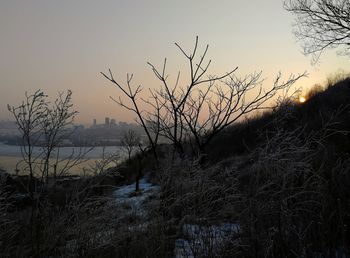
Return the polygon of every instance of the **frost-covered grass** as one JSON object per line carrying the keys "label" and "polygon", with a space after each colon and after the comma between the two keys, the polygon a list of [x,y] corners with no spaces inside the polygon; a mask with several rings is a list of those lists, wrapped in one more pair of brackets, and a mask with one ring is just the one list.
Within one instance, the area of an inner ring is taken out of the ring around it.
{"label": "frost-covered grass", "polygon": [[232,241],[233,236],[238,234],[240,229],[239,224],[227,223],[221,223],[223,224],[213,225],[187,224],[183,225],[182,229],[183,239],[177,239],[175,242],[175,249],[174,253],[176,258],[182,258],[203,257],[201,256],[210,257],[219,255],[221,249],[224,248],[226,242]]}

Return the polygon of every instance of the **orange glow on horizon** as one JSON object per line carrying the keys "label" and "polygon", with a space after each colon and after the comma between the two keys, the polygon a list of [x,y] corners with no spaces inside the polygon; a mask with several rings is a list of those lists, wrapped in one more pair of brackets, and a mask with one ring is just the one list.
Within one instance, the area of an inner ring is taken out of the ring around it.
{"label": "orange glow on horizon", "polygon": [[302,103],[304,103],[306,100],[306,98],[302,96],[299,97],[299,102]]}

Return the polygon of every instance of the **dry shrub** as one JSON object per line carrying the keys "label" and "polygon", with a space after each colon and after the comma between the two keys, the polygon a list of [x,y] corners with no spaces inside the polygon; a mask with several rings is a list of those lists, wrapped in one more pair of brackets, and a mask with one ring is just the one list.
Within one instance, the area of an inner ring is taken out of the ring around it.
{"label": "dry shrub", "polygon": [[233,216],[235,208],[234,208],[237,197],[237,178],[232,177],[231,171],[218,165],[204,170],[192,163],[183,161],[181,164],[169,168],[162,171],[160,175],[161,195],[161,209],[165,216],[179,220],[184,218],[189,219],[193,219],[204,218],[210,221],[229,219]]}
{"label": "dry shrub", "polygon": [[339,83],[340,82],[344,81],[350,78],[350,74],[349,72],[347,73],[344,71],[339,71],[335,73],[328,76],[325,83],[325,89],[327,89]]}
{"label": "dry shrub", "polygon": [[[324,86],[323,86],[319,84],[316,84],[314,85],[309,89],[305,95],[305,97],[307,100],[315,96],[319,93],[323,92],[324,90]],[[329,87],[328,85],[327,87]]]}
{"label": "dry shrub", "polygon": [[301,140],[301,129],[290,132],[278,131],[266,141],[265,145],[255,150],[251,155],[252,163],[241,170],[242,185],[241,185],[243,209],[239,220],[244,232],[242,243],[247,248],[242,248],[242,253],[248,257],[256,255],[263,257],[292,257],[296,255],[303,258],[309,248],[308,243],[309,231],[313,225],[314,221],[318,221],[319,214],[322,209],[322,190],[324,182],[313,170],[311,164],[312,152],[308,143]]}
{"label": "dry shrub", "polygon": [[6,177],[5,179],[5,174],[0,173],[0,252],[3,257],[11,257],[11,253],[16,249],[11,244],[15,239],[18,233],[18,225],[16,225],[15,220],[11,215],[12,204],[10,200],[10,196],[9,192],[7,192],[5,183]]}

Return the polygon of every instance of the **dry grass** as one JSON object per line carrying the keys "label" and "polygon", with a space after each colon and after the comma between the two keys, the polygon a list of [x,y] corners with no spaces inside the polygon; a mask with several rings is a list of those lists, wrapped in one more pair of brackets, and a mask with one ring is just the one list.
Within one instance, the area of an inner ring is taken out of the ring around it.
{"label": "dry grass", "polygon": [[237,223],[241,226],[239,232],[232,232],[223,242],[222,247],[212,252],[200,250],[192,250],[196,257],[251,257],[308,257],[318,255],[331,256],[337,253],[349,254],[349,234],[346,226],[350,222],[349,191],[346,186],[349,181],[347,173],[350,169],[350,157],[335,158],[330,152],[333,147],[329,143],[329,138],[342,133],[332,129],[337,114],[332,114],[318,132],[307,132],[302,128],[290,130],[277,129],[267,135],[264,143],[247,155],[230,159],[207,168],[200,167],[190,162],[182,162],[162,171],[159,177],[161,187],[160,208],[166,218],[173,221],[177,228],[178,238],[186,238],[182,232],[182,226],[188,223],[203,226],[204,232],[209,226],[224,223]]}

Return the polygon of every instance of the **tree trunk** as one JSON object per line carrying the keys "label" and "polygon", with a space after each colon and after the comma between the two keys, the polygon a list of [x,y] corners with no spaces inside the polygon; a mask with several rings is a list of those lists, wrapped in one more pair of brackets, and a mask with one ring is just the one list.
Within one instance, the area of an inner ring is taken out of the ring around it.
{"label": "tree trunk", "polygon": [[136,179],[135,187],[135,191],[138,192],[140,190],[139,187],[139,176],[137,176]]}
{"label": "tree trunk", "polygon": [[141,158],[138,154],[137,158],[138,162],[138,167],[137,165],[138,172],[136,178],[135,190],[136,192],[140,191],[139,182],[142,177],[142,163]]}

